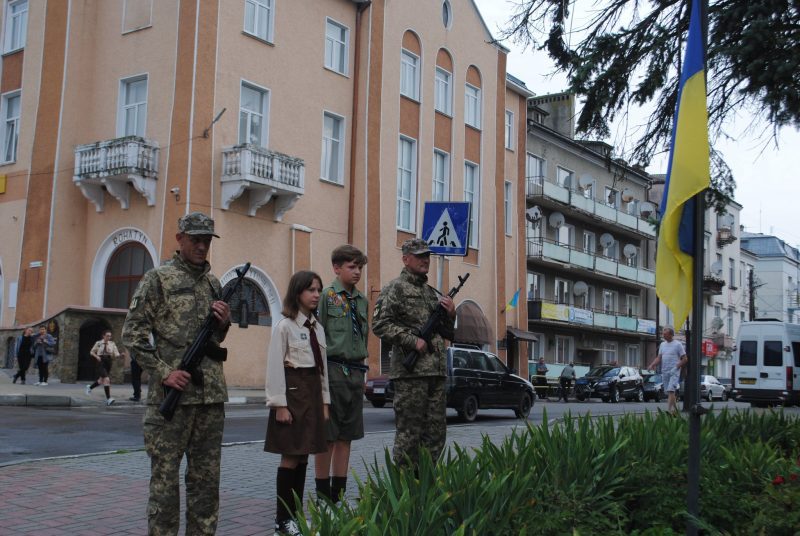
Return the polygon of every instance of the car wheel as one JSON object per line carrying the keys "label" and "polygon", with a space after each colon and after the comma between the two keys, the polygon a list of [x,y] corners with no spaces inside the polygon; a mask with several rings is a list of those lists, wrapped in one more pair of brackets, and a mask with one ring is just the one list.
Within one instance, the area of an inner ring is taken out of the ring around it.
{"label": "car wheel", "polygon": [[381,401],[377,400],[372,400],[374,401],[371,401],[372,406],[376,408],[380,408],[384,407],[386,402],[382,400]]}
{"label": "car wheel", "polygon": [[707,401],[709,402],[713,402],[713,395],[711,390],[709,390],[707,394]]}
{"label": "car wheel", "polygon": [[610,398],[612,403],[617,403],[619,402],[621,397],[620,390],[615,387],[611,387],[610,390]]}
{"label": "car wheel", "polygon": [[586,400],[586,396],[582,394],[576,396],[577,400],[582,402]]}
{"label": "car wheel", "polygon": [[528,394],[523,394],[518,406],[514,411],[517,418],[526,419],[529,415],[531,410],[532,404],[532,400]]}
{"label": "car wheel", "polygon": [[721,398],[722,402],[726,402],[728,399],[728,394],[727,390],[726,390],[722,392]]}
{"label": "car wheel", "polygon": [[467,397],[464,401],[462,405],[462,409],[458,413],[459,417],[466,422],[473,422],[476,418],[478,411],[478,403],[476,397],[471,395]]}
{"label": "car wheel", "polygon": [[639,402],[643,402],[645,401],[643,388],[639,387],[637,391],[636,401]]}

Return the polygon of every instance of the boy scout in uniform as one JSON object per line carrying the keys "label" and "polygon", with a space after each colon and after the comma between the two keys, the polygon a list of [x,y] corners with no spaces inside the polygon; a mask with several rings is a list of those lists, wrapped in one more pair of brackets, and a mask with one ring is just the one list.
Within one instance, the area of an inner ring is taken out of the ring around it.
{"label": "boy scout in uniform", "polygon": [[[190,346],[209,312],[214,314],[218,327],[211,338],[216,344],[223,340],[230,325],[228,304],[220,300],[221,287],[217,278],[212,275],[206,258],[214,232],[214,221],[203,213],[193,212],[180,218],[176,238],[180,247],[171,260],[144,275],[133,297],[123,329],[124,344],[136,357],[142,367],[151,376],[143,428],[145,447],[151,461],[150,492],[147,511],[149,535],[178,535],[180,521],[179,472],[182,458],[186,454],[186,535],[210,535],[215,533],[218,517],[221,449],[224,421],[224,403],[228,399],[222,363],[206,357],[194,376],[178,368],[184,351]],[[171,421],[166,421],[157,409],[164,398],[164,386],[182,391],[180,402]]]}
{"label": "boy scout in uniform", "polygon": [[336,278],[331,285],[323,289],[319,307],[319,320],[325,331],[327,350],[329,390],[331,398],[330,415],[327,425],[328,452],[315,455],[315,475],[317,495],[338,502],[345,492],[348,473],[351,441],[364,437],[363,412],[363,398],[365,374],[368,368],[363,361],[367,356],[367,339],[368,329],[367,312],[368,300],[356,287],[367,259],[359,249],[350,245],[341,245],[332,252],[331,259]]}
{"label": "boy scout in uniform", "polygon": [[[444,338],[452,340],[454,333],[455,306],[451,298],[441,294],[427,284],[427,275],[430,265],[430,250],[423,239],[410,239],[402,244],[403,269],[399,277],[390,282],[382,290],[373,313],[373,333],[392,346],[390,378],[396,388],[393,402],[396,424],[396,433],[392,457],[396,464],[405,464],[407,458],[415,467],[419,462],[419,448],[426,448],[435,462],[444,448],[446,433],[446,400],[445,387],[446,371]],[[432,337],[431,346],[418,336],[419,331],[439,304],[447,311],[448,317],[439,328],[439,333]],[[406,354],[414,349],[420,354],[412,371],[406,370],[402,363]]]}

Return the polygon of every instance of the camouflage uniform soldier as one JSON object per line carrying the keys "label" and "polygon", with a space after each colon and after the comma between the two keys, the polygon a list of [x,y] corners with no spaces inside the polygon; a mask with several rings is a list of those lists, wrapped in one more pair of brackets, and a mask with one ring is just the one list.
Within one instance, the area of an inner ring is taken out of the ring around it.
{"label": "camouflage uniform soldier", "polygon": [[[398,278],[392,281],[382,289],[373,314],[373,333],[385,342],[392,345],[390,377],[396,388],[393,402],[396,424],[396,434],[393,452],[394,463],[404,464],[407,456],[413,465],[419,464],[419,446],[428,449],[435,461],[444,448],[446,434],[445,357],[445,338],[453,340],[455,306],[450,296],[440,295],[426,283],[430,262],[430,251],[423,239],[410,239],[402,244],[402,259],[405,267]],[[432,338],[432,348],[416,334],[440,302],[450,317],[442,325],[438,334]],[[412,372],[407,371],[402,364],[404,356],[411,350],[418,350],[419,357]]]}
{"label": "camouflage uniform soldier", "polygon": [[[219,326],[211,341],[218,343],[223,340],[230,324],[228,304],[220,300],[221,287],[217,278],[212,275],[206,258],[214,231],[214,221],[204,214],[194,212],[181,217],[176,238],[180,247],[171,260],[144,275],[132,299],[123,330],[124,343],[151,377],[143,427],[145,447],[151,460],[150,493],[147,512],[149,535],[177,535],[180,526],[179,469],[183,455],[187,456],[186,485],[186,535],[215,534],[218,517],[221,448],[227,391],[221,362],[206,358],[194,378],[187,372],[177,369],[184,351],[192,342],[209,311],[213,312]],[[157,410],[164,397],[163,385],[182,391],[180,403],[171,421],[166,421]]]}

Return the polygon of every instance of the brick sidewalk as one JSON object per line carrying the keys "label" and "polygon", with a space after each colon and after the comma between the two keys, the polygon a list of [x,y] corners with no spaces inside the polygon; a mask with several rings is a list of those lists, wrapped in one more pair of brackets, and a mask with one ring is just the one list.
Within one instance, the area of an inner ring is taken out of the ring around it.
{"label": "brick sidewalk", "polygon": [[[144,451],[43,460],[0,467],[0,534],[48,536],[103,535],[141,535],[147,532],[145,512],[148,493],[149,459]],[[220,522],[216,533],[221,536],[235,536],[272,534],[276,503],[275,476],[280,456],[263,452],[263,442],[225,446],[223,450],[220,495]],[[362,480],[366,474],[365,464],[372,464],[374,457],[383,466],[383,448],[391,448],[393,432],[370,433],[363,439],[352,443],[352,466]],[[483,433],[498,442],[518,424],[514,423],[480,429],[476,426],[453,426],[448,429],[448,444],[457,443],[463,447],[478,447]],[[314,490],[313,459],[307,472],[306,490]],[[352,479],[348,483],[348,496],[355,497],[358,489]]]}

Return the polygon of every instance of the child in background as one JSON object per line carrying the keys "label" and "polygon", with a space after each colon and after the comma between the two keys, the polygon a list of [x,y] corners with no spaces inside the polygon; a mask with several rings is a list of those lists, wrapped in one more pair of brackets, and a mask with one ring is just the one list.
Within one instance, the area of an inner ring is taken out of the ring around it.
{"label": "child in background", "polygon": [[296,493],[302,506],[308,455],[328,451],[325,428],[330,403],[327,370],[324,328],[317,322],[315,314],[320,300],[322,280],[315,272],[299,271],[291,277],[283,303],[283,319],[274,327],[268,353],[266,384],[266,403],[270,410],[264,451],[281,454],[281,459],[276,478],[278,500],[274,530],[279,534],[300,534],[292,512]]}

